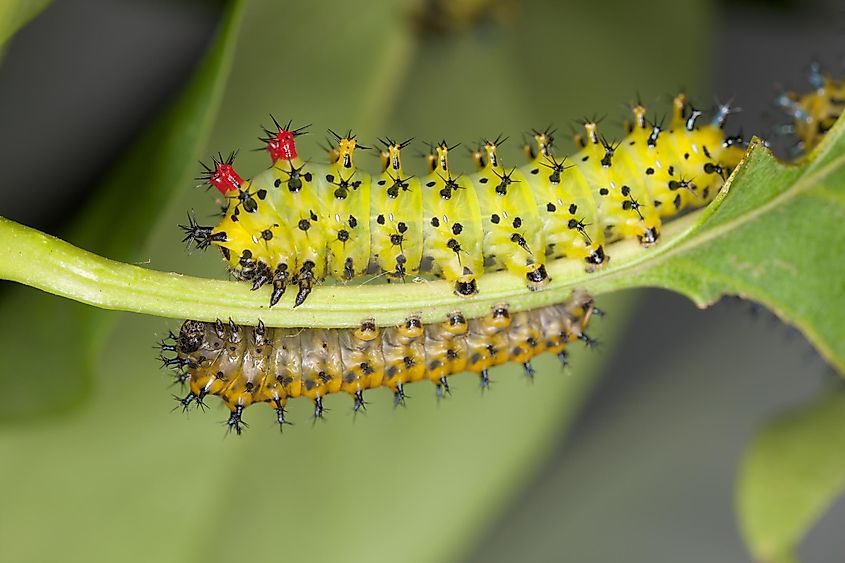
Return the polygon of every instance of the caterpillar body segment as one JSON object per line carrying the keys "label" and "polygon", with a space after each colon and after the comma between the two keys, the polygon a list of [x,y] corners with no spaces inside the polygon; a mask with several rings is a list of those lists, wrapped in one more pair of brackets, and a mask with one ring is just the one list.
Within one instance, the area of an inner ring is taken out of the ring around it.
{"label": "caterpillar body segment", "polygon": [[711,201],[743,154],[737,138],[726,136],[722,128],[728,110],[722,105],[709,123],[683,96],[676,97],[668,126],[647,119],[645,107],[636,105],[626,138],[614,143],[602,137],[595,122],[586,122],[575,154],[564,157],[552,153],[552,131],[535,131],[526,151],[530,162],[521,166],[509,166],[497,156],[498,141],[487,141],[473,154],[479,169],[470,175],[456,172],[449,167],[449,146],[444,141],[430,148],[428,173],[416,179],[403,170],[401,152],[409,143],[385,140],[381,151],[382,173],[371,175],[357,167],[356,150],[361,148],[353,135],[336,135],[327,165],[304,161],[296,152],[295,139],[303,130],[279,125],[264,138],[274,165],[250,180],[243,180],[234,170],[231,159],[216,161],[203,178],[226,196],[228,203],[223,220],[215,227],[183,226],[198,247],[218,246],[235,276],[252,282],[254,288],[272,285],[270,305],[276,304],[290,284],[298,285],[293,306],[303,303],[313,286],[328,277],[344,282],[367,275],[382,274],[391,282],[424,273],[451,281],[456,294],[468,296],[482,290],[485,271],[506,270],[522,278],[529,289],[541,290],[549,281],[545,262],[550,259],[576,259],[589,271],[599,268],[609,259],[608,242],[631,238],[648,247],[658,240],[662,220]]}
{"label": "caterpillar body segment", "polygon": [[450,148],[444,141],[433,147],[429,160],[430,172],[420,180],[423,186],[423,206],[422,210],[424,231],[422,269],[452,282],[456,293],[467,296],[477,292],[477,279],[484,271],[482,248],[483,234],[478,193],[467,177],[453,174],[448,165],[448,153]]}
{"label": "caterpillar body segment", "polygon": [[243,411],[254,403],[266,403],[276,411],[276,419],[282,425],[286,423],[285,406],[290,399],[305,397],[313,401],[315,417],[320,417],[324,414],[323,397],[333,393],[346,393],[352,397],[355,412],[365,407],[364,392],[383,386],[392,393],[396,404],[405,403],[405,385],[424,380],[432,381],[439,397],[449,392],[448,377],[468,370],[479,375],[482,388],[489,384],[489,368],[513,361],[523,364],[527,376],[535,375],[530,360],[544,352],[553,352],[566,361],[566,347],[577,339],[592,344],[585,331],[594,311],[593,300],[586,292],[576,290],[565,302],[530,311],[511,313],[504,304],[493,307],[485,317],[467,320],[460,312],[454,312],[441,322],[424,325],[414,314],[399,326],[380,328],[367,319],[356,329],[270,328],[260,324],[256,327],[220,322],[184,321],[178,335],[172,335],[161,344],[162,350],[175,351],[176,357],[167,359],[167,365],[177,366],[177,381],[188,384],[188,393],[178,401],[186,409],[192,404],[203,405],[208,395],[219,396],[231,411],[229,428],[241,433]]}
{"label": "caterpillar body segment", "polygon": [[406,173],[402,165],[401,150],[407,146],[410,141],[398,142],[388,139],[383,141],[382,162],[383,171],[374,180],[371,192],[370,209],[370,255],[369,272],[374,273],[385,272],[388,280],[404,280],[405,276],[416,276],[419,272],[423,254],[424,227],[422,215],[417,211],[423,207],[423,191],[419,179]]}

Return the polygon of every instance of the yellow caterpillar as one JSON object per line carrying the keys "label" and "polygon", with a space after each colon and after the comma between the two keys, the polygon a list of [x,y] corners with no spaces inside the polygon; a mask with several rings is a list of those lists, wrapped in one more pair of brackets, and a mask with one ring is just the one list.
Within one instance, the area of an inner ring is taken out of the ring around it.
{"label": "yellow caterpillar", "polygon": [[243,180],[233,168],[233,157],[218,157],[201,178],[219,190],[228,200],[223,218],[217,226],[184,225],[185,241],[200,247],[218,246],[236,277],[251,281],[254,289],[270,284],[270,306],[276,305],[291,283],[299,286],[292,306],[303,303],[313,286],[329,276],[342,282],[373,273],[384,274],[389,281],[426,273],[451,281],[457,294],[467,296],[478,292],[484,271],[507,270],[524,279],[528,289],[539,290],[549,282],[545,260],[564,258],[581,261],[589,272],[602,266],[608,258],[606,242],[630,237],[647,246],[657,242],[662,219],[711,202],[743,153],[738,137],[726,136],[722,128],[730,109],[720,105],[711,121],[703,124],[702,115],[681,94],[674,99],[669,126],[647,120],[644,106],[636,104],[626,138],[612,144],[599,134],[596,122],[586,122],[584,134],[576,137],[580,151],[568,157],[556,157],[552,151],[552,131],[535,131],[526,151],[530,161],[521,167],[506,167],[497,156],[497,141],[486,141],[475,153],[476,173],[459,175],[449,167],[449,147],[444,141],[433,147],[428,157],[428,174],[418,179],[405,173],[400,152],[408,143],[383,140],[381,173],[373,176],[357,168],[354,155],[360,147],[354,135],[336,135],[328,165],[305,162],[297,153],[294,138],[304,132],[275,122],[264,138],[274,165],[250,180]]}

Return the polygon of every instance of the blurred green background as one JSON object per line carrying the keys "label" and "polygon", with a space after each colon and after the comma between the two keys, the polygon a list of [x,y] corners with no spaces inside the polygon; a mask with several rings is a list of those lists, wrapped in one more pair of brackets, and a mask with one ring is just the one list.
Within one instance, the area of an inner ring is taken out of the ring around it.
{"label": "blurred green background", "polygon": [[[294,401],[290,414],[296,425],[279,437],[269,410],[250,408],[246,435],[224,437],[225,410],[214,403],[209,412],[175,413],[165,372],[158,369],[152,344],[179,322],[107,312],[81,367],[65,354],[76,343],[66,329],[50,333],[51,319],[88,315],[84,308],[23,288],[1,286],[5,322],[31,317],[48,330],[5,339],[9,366],[0,377],[6,414],[0,426],[0,478],[4,484],[0,517],[0,561],[208,561],[273,559],[331,561],[747,561],[732,512],[736,467],[748,438],[774,413],[812,397],[834,377],[805,341],[762,312],[752,315],[746,305],[731,300],[701,313],[679,296],[648,291],[603,297],[599,304],[611,314],[594,331],[604,344],[592,354],[578,349],[566,375],[551,357],[536,362],[540,376],[531,386],[511,367],[496,369],[494,390],[482,397],[473,377],[455,377],[453,397],[438,404],[431,389],[420,384],[410,389],[409,408],[394,410],[387,393],[371,393],[368,413],[354,418],[347,397],[329,397],[329,421],[311,426],[307,404]],[[418,1],[349,3],[246,1],[232,68],[210,138],[199,153],[240,148],[239,169],[255,173],[266,166],[266,154],[249,151],[269,113],[314,125],[300,152],[319,158],[323,130],[352,128],[367,143],[382,135],[470,143],[482,136],[511,135],[504,156],[515,163],[522,130],[554,123],[561,130],[559,147],[568,151],[568,127],[583,115],[606,115],[604,130],[618,134],[626,103],[638,96],[660,112],[680,86],[702,105],[734,97],[745,131],[769,134],[780,118],[768,114],[776,83],[799,88],[801,72],[813,55],[831,64],[844,53],[842,12],[829,3],[602,2],[589,5],[548,1],[500,2],[501,14],[472,25],[420,33]],[[0,68],[0,153],[5,156],[0,214],[75,240],[67,225],[99,195],[93,187],[124,154],[145,158],[131,143],[184,86],[212,39],[224,8],[217,2],[61,0],[12,39]],[[203,217],[215,210],[211,196],[186,182],[171,194],[160,214],[130,242],[144,248],[134,261],[159,269],[222,277],[223,266],[213,253],[186,255],[176,227],[190,208]],[[800,548],[806,562],[843,561],[845,506],[840,501]],[[99,218],[117,224],[138,211],[129,196],[122,215]],[[129,195],[145,189],[143,178],[129,178],[122,187]]]}

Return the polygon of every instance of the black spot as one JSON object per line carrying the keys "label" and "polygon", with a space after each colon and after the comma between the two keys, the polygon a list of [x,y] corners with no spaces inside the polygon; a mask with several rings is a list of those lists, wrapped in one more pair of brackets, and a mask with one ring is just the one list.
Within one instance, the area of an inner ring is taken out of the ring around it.
{"label": "black spot", "polygon": [[621,191],[622,195],[627,197],[630,193],[630,187],[626,185],[623,185],[621,189]]}
{"label": "black spot", "polygon": [[457,326],[461,325],[466,324],[466,320],[463,314],[459,312],[450,315],[449,320],[451,326]]}
{"label": "black spot", "polygon": [[527,250],[527,245],[526,241],[523,236],[522,236],[517,233],[515,233],[511,236],[510,240],[519,246]]}
{"label": "black spot", "polygon": [[586,262],[590,264],[598,265],[602,264],[605,260],[606,256],[601,245],[599,247],[592,251],[590,253],[585,259]]}
{"label": "black spot", "polygon": [[348,241],[349,239],[349,232],[344,229],[343,229],[339,231],[337,237],[339,241],[344,242]]}
{"label": "black spot", "polygon": [[452,227],[452,231],[454,235],[460,235],[463,229],[463,227],[461,223],[454,223]]}
{"label": "black spot", "polygon": [[645,174],[648,175],[653,175],[655,172],[654,168],[650,167],[645,170]]}
{"label": "black spot", "polygon": [[570,214],[575,214],[577,211],[577,205],[573,203],[569,206],[568,210]]}
{"label": "black spot", "polygon": [[544,265],[540,265],[537,270],[527,272],[526,277],[529,281],[535,283],[539,283],[547,279],[548,275]]}
{"label": "black spot", "polygon": [[430,221],[432,226],[436,228],[438,228],[440,225],[439,219],[436,217],[432,217],[431,221]]}
{"label": "black spot", "polygon": [[427,188],[428,187],[433,187],[437,184],[436,183],[435,181],[430,181],[426,183]]}
{"label": "black spot", "polygon": [[311,225],[310,222],[306,219],[301,219],[298,223],[298,228],[303,231],[306,232],[308,231]]}
{"label": "black spot", "polygon": [[351,214],[348,220],[348,224],[350,228],[356,228],[358,223],[356,218],[353,216]]}
{"label": "black spot", "polygon": [[470,280],[472,281],[467,282],[457,281],[455,287],[455,292],[460,295],[469,296],[477,293],[477,283],[475,279]]}
{"label": "black spot", "polygon": [[385,218],[383,214],[379,214],[377,217],[376,222],[380,225],[384,225],[385,223]]}
{"label": "black spot", "polygon": [[391,244],[395,246],[401,245],[403,241],[403,236],[400,234],[392,234],[390,237]]}
{"label": "black spot", "polygon": [[492,214],[491,217],[491,222],[494,224],[499,224],[500,220],[500,219],[499,215],[495,214]]}
{"label": "black spot", "polygon": [[717,173],[721,174],[721,167],[717,165],[713,165],[715,164],[709,162],[705,163],[703,168],[705,172],[706,173],[710,174]]}
{"label": "black spot", "polygon": [[514,228],[520,228],[522,225],[522,221],[520,217],[515,217],[517,218],[514,218],[512,223]]}
{"label": "black spot", "polygon": [[270,229],[266,229],[262,231],[261,235],[262,239],[267,240],[272,240],[273,236],[273,234],[271,230]]}
{"label": "black spot", "polygon": [[642,244],[652,244],[656,242],[659,237],[659,234],[656,228],[653,227],[645,231],[643,235],[637,236]]}
{"label": "black spot", "polygon": [[399,232],[400,233],[405,233],[407,230],[407,225],[403,222],[399,222],[397,225],[397,229]]}
{"label": "black spot", "polygon": [[599,191],[599,192],[601,196],[605,196],[608,195],[609,191],[607,188],[601,188]]}
{"label": "black spot", "polygon": [[556,211],[556,207],[553,203],[549,202],[546,207],[547,211],[550,212],[554,212]]}

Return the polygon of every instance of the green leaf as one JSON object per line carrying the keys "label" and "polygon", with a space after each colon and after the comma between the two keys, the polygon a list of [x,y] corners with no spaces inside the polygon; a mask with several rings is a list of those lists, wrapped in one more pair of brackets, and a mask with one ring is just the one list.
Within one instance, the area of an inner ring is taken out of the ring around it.
{"label": "green leaf", "polygon": [[822,144],[798,166],[780,164],[759,140],[754,140],[744,161],[736,171],[725,192],[696,219],[676,223],[675,230],[682,229],[681,233],[652,256],[606,277],[602,286],[607,288],[652,285],[682,292],[703,307],[717,300],[722,294],[733,294],[762,303],[785,321],[798,327],[839,372],[845,372],[845,268],[840,252],[845,246],[845,117],[841,117]]}
{"label": "green leaf", "polygon": [[[228,74],[240,21],[240,2],[234,2],[226,17],[214,44],[187,90],[150,128],[125,158],[96,191],[93,202],[69,229],[68,238],[91,249],[119,259],[137,260],[146,234],[172,193],[182,188],[193,174],[194,164],[203,149],[218,109]],[[20,377],[33,371],[32,358],[25,354],[11,355],[4,370],[0,371],[0,385],[9,390],[0,397],[0,419],[18,419],[22,416],[54,411],[77,403],[88,389],[92,362],[98,355],[103,334],[111,317],[103,312],[53,299],[23,288],[10,288],[0,303],[0,317],[18,321],[0,326],[0,339],[9,350],[25,350],[31,342],[51,343],[51,353],[39,358],[36,377]],[[39,269],[36,257],[17,255],[11,258],[21,268]]]}
{"label": "green leaf", "polygon": [[49,5],[51,0],[0,0],[0,52],[2,52],[2,48],[11,37],[20,29],[33,19],[45,8]]}
{"label": "green leaf", "polygon": [[772,423],[755,438],[743,461],[738,488],[738,510],[743,536],[756,561],[763,563],[791,563],[797,561],[794,550],[810,528],[845,489],[845,434],[845,394],[838,389],[825,395],[813,404],[804,407]]}

